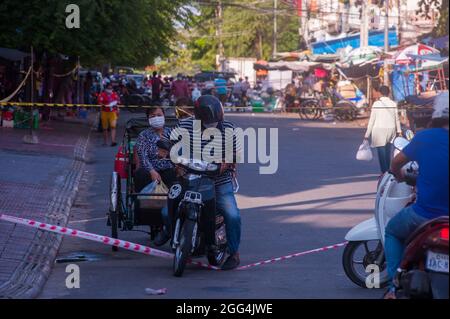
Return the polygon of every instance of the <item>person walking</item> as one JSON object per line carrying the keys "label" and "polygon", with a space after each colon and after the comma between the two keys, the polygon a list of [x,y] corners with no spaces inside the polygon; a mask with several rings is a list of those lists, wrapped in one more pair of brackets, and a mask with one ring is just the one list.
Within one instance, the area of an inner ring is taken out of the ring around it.
{"label": "person walking", "polygon": [[164,84],[156,71],[153,72],[153,77],[151,78],[152,96],[152,101],[155,102],[159,102],[161,98],[161,92],[164,88]]}
{"label": "person walking", "polygon": [[108,135],[108,127],[111,131],[111,146],[113,147],[117,145],[116,140],[116,129],[119,111],[117,106],[119,102],[119,98],[117,94],[113,91],[112,84],[108,83],[104,92],[101,93],[98,99],[98,104],[102,105],[101,110],[101,122],[103,130],[104,138],[104,145],[107,145]]}
{"label": "person walking", "polygon": [[397,103],[389,98],[390,90],[387,86],[381,86],[379,90],[381,97],[373,104],[369,122],[365,137],[365,141],[370,141],[371,147],[377,149],[378,156],[381,172],[384,173],[388,171],[390,166],[392,153],[392,146],[391,142],[395,139],[396,136],[401,136],[401,126],[398,113]]}
{"label": "person walking", "polygon": [[176,79],[172,84],[172,94],[175,99],[175,103],[178,99],[183,98],[190,98],[190,93],[189,89],[188,84],[183,78],[182,74],[178,74]]}

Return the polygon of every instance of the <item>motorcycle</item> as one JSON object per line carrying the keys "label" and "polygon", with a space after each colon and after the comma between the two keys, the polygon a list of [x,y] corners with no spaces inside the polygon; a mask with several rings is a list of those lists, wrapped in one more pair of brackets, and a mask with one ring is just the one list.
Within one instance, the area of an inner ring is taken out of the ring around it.
{"label": "motorcycle", "polygon": [[[386,262],[384,253],[385,229],[390,219],[408,205],[415,201],[415,184],[419,168],[416,162],[409,162],[403,169],[407,182],[398,182],[393,174],[389,172],[383,175],[378,185],[375,206],[375,216],[353,227],[345,236],[348,243],[344,251],[342,260],[345,273],[351,281],[362,287],[367,289],[367,271],[369,266],[376,266],[379,270],[379,288],[386,287],[388,283],[388,277],[386,269]],[[420,227],[407,241],[407,246],[400,269],[394,281],[400,296],[406,298],[429,297],[440,298],[448,294],[448,217],[430,221]],[[395,138],[394,145],[398,153],[410,142],[406,138]]]}
{"label": "motorcycle", "polygon": [[[195,256],[204,255],[206,250],[205,239],[204,219],[207,214],[215,213],[215,244],[217,248],[215,252],[207,251],[206,253],[209,264],[213,266],[218,266],[222,264],[225,258],[227,247],[227,240],[224,220],[223,216],[215,211],[215,189],[214,178],[219,175],[222,166],[197,160],[191,160],[181,159],[179,165],[186,173],[182,176],[180,184],[175,184],[169,191],[169,200],[172,200],[176,218],[175,227],[173,234],[172,247],[174,251],[173,270],[174,275],[178,277],[182,276],[187,262],[191,256]],[[237,180],[233,181],[237,186]],[[237,193],[238,185],[235,190]]]}

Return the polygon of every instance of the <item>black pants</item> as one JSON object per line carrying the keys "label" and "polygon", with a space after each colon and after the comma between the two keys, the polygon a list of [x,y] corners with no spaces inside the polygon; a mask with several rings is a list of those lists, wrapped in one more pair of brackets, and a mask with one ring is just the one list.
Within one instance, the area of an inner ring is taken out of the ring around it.
{"label": "black pants", "polygon": [[[135,190],[136,192],[140,192],[143,188],[152,182],[151,176],[149,172],[145,169],[142,168],[135,171],[134,178]],[[164,184],[170,189],[171,186],[176,182],[177,178],[176,174],[174,169],[168,169],[164,170],[158,171]]]}

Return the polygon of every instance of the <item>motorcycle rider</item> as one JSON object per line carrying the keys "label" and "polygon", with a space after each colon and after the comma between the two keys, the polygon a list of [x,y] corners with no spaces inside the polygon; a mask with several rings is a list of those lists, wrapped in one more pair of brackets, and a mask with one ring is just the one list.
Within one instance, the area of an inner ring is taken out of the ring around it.
{"label": "motorcycle rider", "polygon": [[392,284],[384,296],[385,299],[396,299],[395,290],[392,281],[401,262],[405,248],[404,244],[408,237],[422,224],[432,219],[449,215],[449,167],[449,98],[448,91],[442,93],[435,99],[431,125],[431,128],[419,132],[413,139],[393,160],[391,166],[391,171],[399,181],[404,181],[405,177],[402,171],[402,167],[411,161],[416,161],[419,166],[419,174],[417,180],[417,199],[414,204],[405,208],[393,217],[386,227],[385,236],[385,251],[388,274]]}
{"label": "motorcycle rider", "polygon": [[[225,147],[226,143],[232,143],[233,147],[233,159],[234,163],[238,162],[240,147],[238,140],[233,135],[232,140],[226,140],[227,136],[224,130],[229,129],[234,130],[234,126],[231,122],[224,120],[224,112],[222,104],[216,97],[209,95],[203,95],[195,103],[194,113],[195,117],[184,119],[179,122],[178,126],[174,128],[171,134],[165,134],[162,139],[173,145],[179,140],[171,140],[171,136],[182,136],[182,131],[189,132],[190,140],[189,145],[181,145],[193,150],[195,133],[200,133],[194,131],[195,127],[194,120],[201,120],[201,135],[207,128],[216,128],[220,130],[222,134],[222,153],[221,155],[223,162],[225,158]],[[239,253],[239,249],[241,233],[241,223],[240,212],[234,195],[233,188],[232,177],[234,164],[228,164],[222,163],[221,174],[215,179],[216,193],[216,208],[223,216],[225,221],[228,246],[230,255],[222,266],[222,270],[229,270],[234,269],[240,264]],[[212,241],[214,240],[215,213],[211,216],[206,217],[208,225],[204,228],[209,230],[206,236],[206,244],[209,251],[213,251],[217,249]],[[201,140],[201,150],[213,140],[205,140],[203,136]]]}

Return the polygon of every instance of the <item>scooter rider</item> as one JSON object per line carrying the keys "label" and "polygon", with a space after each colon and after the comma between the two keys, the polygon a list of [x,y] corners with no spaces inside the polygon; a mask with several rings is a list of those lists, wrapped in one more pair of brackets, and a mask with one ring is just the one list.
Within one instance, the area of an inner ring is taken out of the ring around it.
{"label": "scooter rider", "polygon": [[[411,234],[423,223],[436,218],[449,215],[449,199],[448,195],[449,189],[449,105],[448,92],[442,93],[435,99],[431,127],[418,133],[413,139],[393,160],[391,167],[391,171],[400,182],[405,179],[402,172],[402,167],[411,161],[416,161],[419,166],[419,174],[417,180],[417,199],[414,204],[405,208],[393,217],[386,227],[385,236],[385,252],[389,277],[392,281],[401,262],[405,248],[404,243]],[[384,299],[395,299],[395,291],[393,283],[385,294]]]}
{"label": "scooter rider", "polygon": [[[189,132],[189,145],[182,144],[182,148],[185,147],[191,150],[190,154],[194,153],[192,150],[197,142],[201,143],[201,151],[207,145],[211,143],[214,139],[205,140],[205,136],[199,141],[194,142],[195,136],[202,136],[204,131],[209,128],[217,128],[222,134],[222,164],[221,174],[217,177],[215,182],[216,190],[216,209],[223,215],[225,222],[228,248],[230,255],[222,266],[222,270],[230,270],[236,268],[240,263],[239,254],[238,252],[240,243],[241,231],[241,223],[240,212],[234,195],[232,178],[234,163],[237,163],[240,150],[240,146],[233,133],[230,140],[225,130],[230,129],[234,130],[234,126],[231,122],[224,120],[224,112],[222,104],[216,97],[209,95],[203,95],[196,101],[194,111],[195,117],[184,119],[179,122],[178,126],[174,128],[172,132],[163,136],[163,141],[169,141],[172,146],[180,140],[171,140],[171,136],[176,138],[183,135],[183,133]],[[232,143],[233,155],[233,164],[225,164],[225,151],[227,143]],[[213,242],[214,238],[214,234],[208,234],[206,240],[207,250],[213,250],[216,248]],[[195,131],[197,127],[195,120],[201,121],[201,132]],[[207,218],[211,223],[215,223],[215,218]],[[214,227],[205,227],[208,229],[214,229]]]}

